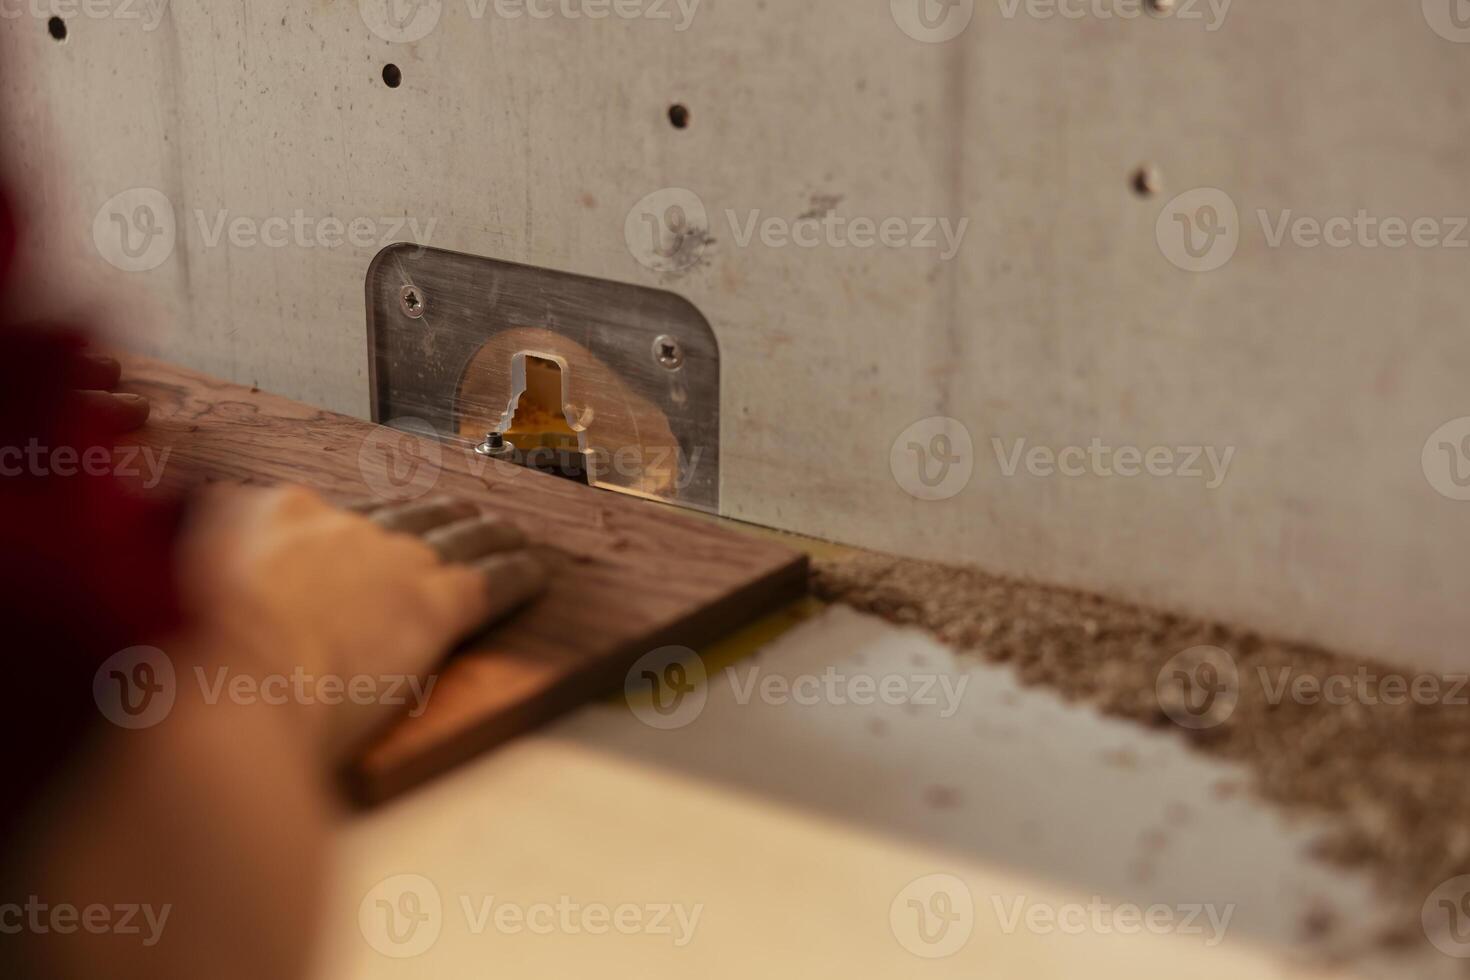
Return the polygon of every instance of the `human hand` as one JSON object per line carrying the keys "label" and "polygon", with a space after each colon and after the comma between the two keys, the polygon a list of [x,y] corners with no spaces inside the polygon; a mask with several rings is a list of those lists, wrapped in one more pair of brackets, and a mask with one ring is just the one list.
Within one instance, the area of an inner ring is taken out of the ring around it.
{"label": "human hand", "polygon": [[[299,488],[267,489],[236,487],[210,490],[185,544],[182,566],[186,602],[200,623],[202,655],[221,656],[237,671],[289,677],[299,670],[310,678],[423,677],[459,640],[535,598],[546,587],[547,569],[525,549],[525,536],[513,526],[482,515],[473,504],[446,499],[353,512],[332,507],[315,494]],[[303,704],[303,713],[329,753],[338,754],[366,736],[393,706],[344,702],[338,705]]]}
{"label": "human hand", "polygon": [[150,413],[150,404],[146,398],[138,394],[116,392],[122,370],[120,362],[113,357],[83,349],[73,354],[69,366],[71,391],[70,396],[81,411],[91,418],[109,435],[122,434],[141,428],[146,422]]}

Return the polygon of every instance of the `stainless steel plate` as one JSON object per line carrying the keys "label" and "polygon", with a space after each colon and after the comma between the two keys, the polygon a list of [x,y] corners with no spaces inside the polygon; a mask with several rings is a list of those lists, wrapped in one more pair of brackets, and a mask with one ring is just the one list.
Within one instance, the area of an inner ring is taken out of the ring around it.
{"label": "stainless steel plate", "polygon": [[[668,292],[407,244],[396,244],[377,254],[367,274],[366,298],[373,421],[436,434],[470,451],[490,432],[508,432],[528,386],[527,364],[560,374],[561,394],[558,420],[589,484],[710,512],[719,512],[720,359],[717,341],[707,321],[689,301]],[[525,446],[519,460],[546,469],[534,447]]]}

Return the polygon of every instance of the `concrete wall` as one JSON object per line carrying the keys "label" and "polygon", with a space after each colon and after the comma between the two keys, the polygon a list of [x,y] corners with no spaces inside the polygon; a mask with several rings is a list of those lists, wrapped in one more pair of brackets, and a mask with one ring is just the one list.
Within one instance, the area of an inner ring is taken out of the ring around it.
{"label": "concrete wall", "polygon": [[[915,0],[655,0],[621,0],[631,18],[506,17],[522,7],[466,0],[399,6],[402,28],[385,19],[387,0],[98,1],[90,17],[76,4],[63,43],[22,3],[0,20],[1,103],[14,178],[30,188],[46,257],[30,273],[56,308],[105,300],[153,353],[335,409],[367,412],[362,276],[382,240],[418,237],[437,246],[674,290],[696,303],[714,325],[724,351],[724,510],[738,518],[868,546],[1063,582],[1436,667],[1465,662],[1470,566],[1463,558],[1470,517],[1452,462],[1470,472],[1470,421],[1435,431],[1470,414],[1470,334],[1466,331],[1470,44],[1450,16],[1453,2],[1182,0],[1166,15],[1139,13],[1133,0],[961,0],[937,29],[966,27],[947,43],[925,41]],[[674,261],[653,261],[628,215],[646,201],[703,207],[709,242]],[[813,247],[782,243],[780,222],[831,212]],[[1317,247],[1295,218],[1352,218],[1367,216]],[[148,219],[163,233],[120,252],[119,223]],[[1412,238],[1381,219],[1433,219]],[[331,220],[367,219],[354,245]],[[854,218],[889,224],[887,246]],[[673,103],[691,110],[687,129],[669,123]],[[386,63],[402,69],[401,88],[383,84]],[[1049,452],[1077,476],[1048,473]],[[942,227],[963,235],[948,258]],[[255,226],[286,246],[250,241]]]}

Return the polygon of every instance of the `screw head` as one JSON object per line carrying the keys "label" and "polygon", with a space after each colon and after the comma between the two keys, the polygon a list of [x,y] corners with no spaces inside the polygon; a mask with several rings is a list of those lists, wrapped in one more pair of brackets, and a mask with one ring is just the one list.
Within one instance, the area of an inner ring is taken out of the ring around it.
{"label": "screw head", "polygon": [[512,457],[516,451],[515,445],[505,439],[502,432],[488,432],[483,443],[475,447],[474,451],[479,455],[500,459]]}
{"label": "screw head", "polygon": [[684,356],[681,345],[673,337],[666,335],[661,335],[654,341],[653,350],[655,360],[664,368],[671,371],[679,369],[684,362]]}
{"label": "screw head", "polygon": [[424,315],[426,303],[425,295],[415,286],[411,284],[403,286],[400,292],[400,306],[403,313],[411,319],[419,319]]}

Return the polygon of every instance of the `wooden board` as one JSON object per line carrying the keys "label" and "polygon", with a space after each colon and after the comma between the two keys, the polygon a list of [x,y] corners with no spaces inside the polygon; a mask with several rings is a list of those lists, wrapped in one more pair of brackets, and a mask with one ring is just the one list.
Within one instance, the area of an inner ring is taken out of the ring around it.
{"label": "wooden board", "polygon": [[[338,500],[362,500],[384,490],[384,467],[418,458],[422,466],[438,467],[432,491],[469,498],[522,527],[535,544],[551,546],[566,554],[547,595],[489,633],[444,667],[428,709],[420,718],[402,718],[361,756],[348,778],[354,795],[365,803],[384,800],[540,723],[621,687],[627,669],[643,654],[667,645],[698,647],[765,612],[799,598],[806,590],[806,557],[794,550],[658,505],[504,464],[487,468],[470,454],[148,359],[126,358],[123,387],[151,398],[154,416],[136,441],[169,451],[163,487],[179,491],[206,481],[301,484]],[[423,491],[422,469],[411,489]]]}

